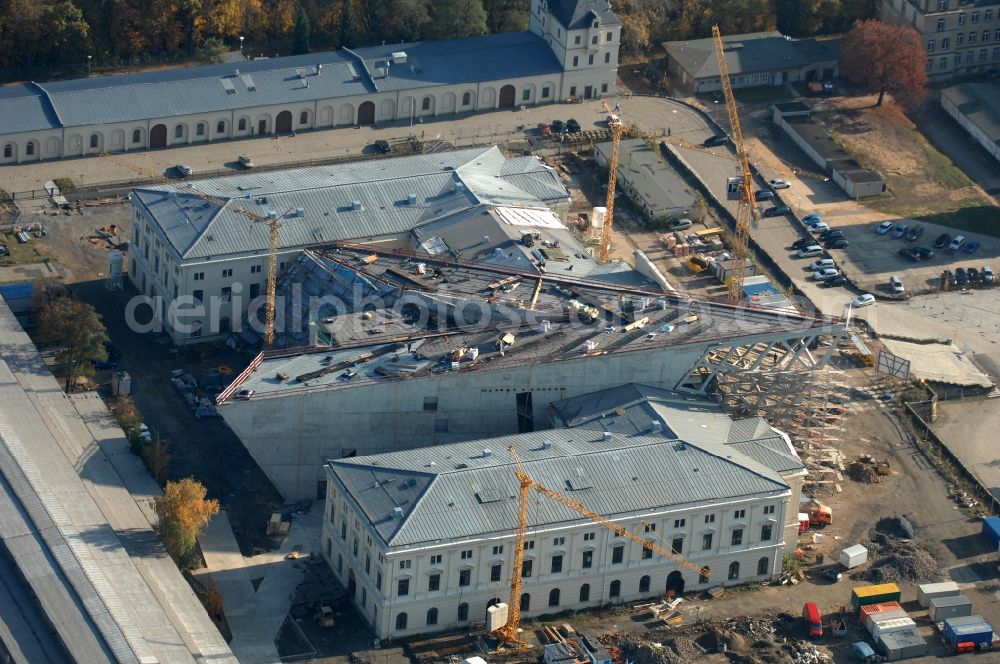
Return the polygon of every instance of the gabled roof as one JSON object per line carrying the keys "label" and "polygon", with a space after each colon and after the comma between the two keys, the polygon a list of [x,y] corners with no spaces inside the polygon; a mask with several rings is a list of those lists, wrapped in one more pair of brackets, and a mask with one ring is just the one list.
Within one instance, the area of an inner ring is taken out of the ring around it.
{"label": "gabled roof", "polygon": [[[798,40],[787,38],[776,31],[724,36],[726,62],[730,75],[791,69],[813,64],[838,60],[838,42],[834,40]],[[719,71],[713,38],[667,42],[662,44],[669,57],[674,60],[694,79],[718,77]]]}
{"label": "gabled roof", "polygon": [[621,21],[613,11],[609,2],[605,0],[547,0],[549,10],[565,29],[570,30],[587,29],[595,18],[599,19],[602,27],[622,25]]}
{"label": "gabled roof", "polygon": [[[403,233],[423,223],[476,208],[479,204],[494,202],[541,207],[563,201],[568,195],[556,174],[533,157],[507,160],[496,146],[460,149],[455,151],[278,171],[262,171],[173,185],[160,185],[134,189],[133,198],[148,210],[170,244],[183,260],[266,251],[269,241],[267,227],[234,209],[241,208],[261,217],[270,211],[303,210],[286,216],[281,222],[280,247],[289,249],[334,242]],[[192,193],[189,189],[227,201],[223,207]],[[409,204],[409,194],[416,195],[416,204]],[[361,209],[354,209],[353,201],[361,203]]]}
{"label": "gabled roof", "polygon": [[[435,86],[503,80],[561,72],[560,64],[544,40],[531,32],[515,32],[438,42],[417,42],[320,53],[129,74],[0,87],[0,135],[51,128],[95,125],[218,112],[363,95],[377,92],[426,88]],[[386,68],[384,64],[394,52],[407,52],[407,63]]]}
{"label": "gabled roof", "polygon": [[[526,472],[540,484],[581,501],[588,508],[611,519],[734,498],[782,495],[789,487],[777,473],[737,451],[724,447],[718,451],[656,437],[614,437],[609,441],[592,432],[580,430],[555,430],[329,461],[326,472],[340,483],[360,508],[381,539],[390,547],[408,546],[511,534],[517,527],[518,482],[508,446],[513,446],[523,461]],[[578,513],[555,501],[543,498],[532,506],[529,529],[585,521]]]}

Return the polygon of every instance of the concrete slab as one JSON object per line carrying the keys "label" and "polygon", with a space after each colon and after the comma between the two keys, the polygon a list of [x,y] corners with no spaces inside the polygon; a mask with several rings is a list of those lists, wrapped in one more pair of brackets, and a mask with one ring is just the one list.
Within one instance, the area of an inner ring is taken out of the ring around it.
{"label": "concrete slab", "polygon": [[992,380],[975,366],[954,344],[920,344],[892,339],[882,338],[882,344],[887,350],[895,355],[911,362],[911,376],[931,381],[963,386],[977,386],[987,388],[992,385]]}

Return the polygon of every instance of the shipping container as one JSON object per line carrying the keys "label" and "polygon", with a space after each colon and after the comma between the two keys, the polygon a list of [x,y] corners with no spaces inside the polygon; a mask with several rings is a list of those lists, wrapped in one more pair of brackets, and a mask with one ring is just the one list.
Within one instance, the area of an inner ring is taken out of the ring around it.
{"label": "shipping container", "polygon": [[960,590],[957,583],[951,581],[947,582],[921,584],[917,586],[918,592],[918,602],[924,608],[929,608],[930,600],[936,597],[941,597],[954,596],[959,594]]}
{"label": "shipping container", "polygon": [[892,661],[925,656],[928,649],[928,643],[915,629],[886,635],[877,640],[877,647],[879,651],[888,661]]}
{"label": "shipping container", "polygon": [[953,647],[960,643],[970,642],[977,645],[988,643],[992,644],[993,638],[993,630],[990,624],[979,615],[945,620],[942,634],[946,642]]}
{"label": "shipping container", "polygon": [[941,622],[947,619],[971,616],[973,607],[970,599],[962,594],[955,596],[932,598],[929,609],[929,616],[933,622]]}
{"label": "shipping container", "polygon": [[1000,517],[996,516],[991,516],[983,519],[982,533],[987,539],[994,550],[1000,550]]}
{"label": "shipping container", "polygon": [[891,612],[903,610],[899,602],[888,602],[872,604],[861,607],[859,619],[862,624],[867,627],[867,623],[872,619],[872,617],[883,612]]}
{"label": "shipping container", "polygon": [[856,544],[842,550],[840,554],[840,562],[845,568],[850,569],[862,565],[867,561],[868,553],[867,548],[860,544]]}
{"label": "shipping container", "polygon": [[851,598],[852,604],[855,610],[859,610],[861,606],[884,602],[899,601],[901,597],[901,593],[898,585],[894,583],[888,583],[874,585],[857,587],[853,589]]}
{"label": "shipping container", "polygon": [[877,637],[875,630],[876,623],[885,623],[885,622],[902,618],[909,618],[906,612],[901,607],[900,609],[891,611],[886,611],[875,615],[870,618],[865,626],[867,630],[873,637]]}
{"label": "shipping container", "polygon": [[901,617],[884,620],[875,620],[871,622],[872,627],[871,632],[873,637],[876,641],[882,636],[899,632],[907,631],[916,627],[915,621],[908,617]]}
{"label": "shipping container", "polygon": [[810,637],[821,637],[823,633],[822,617],[815,602],[806,602],[803,607],[802,616],[805,623],[807,632]]}

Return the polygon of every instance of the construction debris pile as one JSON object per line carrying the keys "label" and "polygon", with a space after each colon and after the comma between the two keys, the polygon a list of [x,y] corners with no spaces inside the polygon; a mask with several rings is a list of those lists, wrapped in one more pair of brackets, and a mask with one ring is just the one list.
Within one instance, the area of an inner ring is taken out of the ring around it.
{"label": "construction debris pile", "polygon": [[873,561],[866,569],[857,571],[851,575],[851,579],[867,581],[876,584],[898,582],[918,583],[939,581],[942,577],[937,560],[915,539],[913,526],[907,519],[900,517],[882,518],[876,525],[872,532],[869,558]]}
{"label": "construction debris pile", "polygon": [[599,639],[606,644],[616,646],[626,659],[637,664],[681,664],[695,661],[705,656],[705,650],[691,639],[680,636],[667,638],[661,643],[654,642],[643,639],[636,634],[625,633],[604,635]]}
{"label": "construction debris pile", "polygon": [[856,460],[847,466],[847,473],[851,480],[862,483],[868,484],[879,483],[882,481],[881,477],[874,468],[858,460]]}

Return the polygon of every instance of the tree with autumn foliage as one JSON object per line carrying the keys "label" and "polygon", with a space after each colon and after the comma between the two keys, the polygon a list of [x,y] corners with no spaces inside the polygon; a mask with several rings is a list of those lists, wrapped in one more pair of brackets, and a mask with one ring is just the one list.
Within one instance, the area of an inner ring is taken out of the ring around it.
{"label": "tree with autumn foliage", "polygon": [[925,69],[926,56],[921,38],[918,32],[910,26],[889,24],[873,19],[858,21],[840,43],[841,73],[847,78],[879,94],[876,106],[882,106],[886,92],[890,92],[897,103],[907,108],[913,108],[922,101],[927,80]]}
{"label": "tree with autumn foliage", "polygon": [[163,495],[153,500],[155,510],[159,518],[159,535],[169,554],[182,566],[191,567],[191,556],[194,551],[197,538],[212,516],[219,512],[218,500],[206,498],[206,488],[199,482],[189,477],[176,482],[167,482]]}

